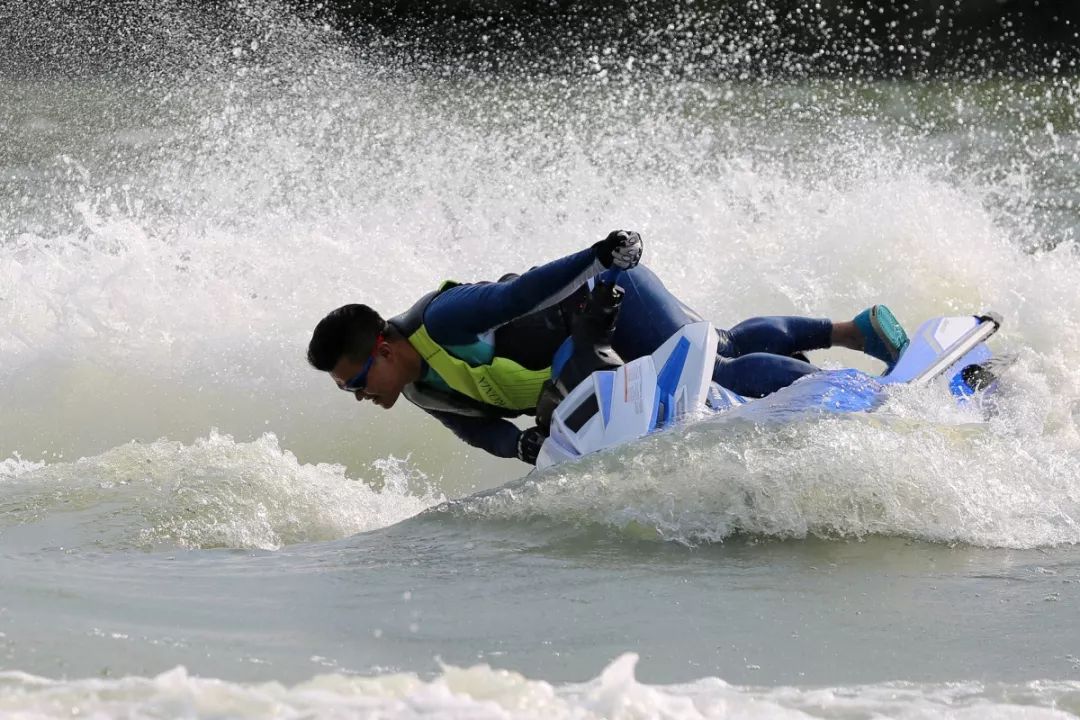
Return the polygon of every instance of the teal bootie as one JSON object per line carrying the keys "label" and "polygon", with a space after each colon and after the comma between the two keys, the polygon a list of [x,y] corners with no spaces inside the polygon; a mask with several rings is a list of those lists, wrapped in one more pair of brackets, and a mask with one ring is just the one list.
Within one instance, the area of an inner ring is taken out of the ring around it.
{"label": "teal bootie", "polygon": [[855,317],[853,321],[865,337],[864,352],[886,363],[890,370],[909,343],[906,332],[889,309],[883,305],[876,305],[865,310]]}

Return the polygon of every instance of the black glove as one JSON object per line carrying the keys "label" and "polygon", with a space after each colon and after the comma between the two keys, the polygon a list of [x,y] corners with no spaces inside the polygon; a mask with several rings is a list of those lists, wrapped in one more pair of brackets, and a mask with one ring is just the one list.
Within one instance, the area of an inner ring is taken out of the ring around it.
{"label": "black glove", "polygon": [[517,457],[521,460],[531,465],[535,465],[540,450],[547,436],[537,427],[531,427],[522,431],[519,435],[517,443]]}
{"label": "black glove", "polygon": [[592,245],[597,258],[605,268],[616,267],[625,270],[635,267],[641,259],[643,244],[640,234],[635,231],[612,231],[604,240]]}

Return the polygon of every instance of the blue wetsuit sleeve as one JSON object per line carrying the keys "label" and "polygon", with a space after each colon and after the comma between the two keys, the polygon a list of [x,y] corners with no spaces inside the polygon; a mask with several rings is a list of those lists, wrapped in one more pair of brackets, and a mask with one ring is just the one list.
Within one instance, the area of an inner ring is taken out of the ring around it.
{"label": "blue wetsuit sleeve", "polygon": [[516,425],[504,419],[463,416],[448,412],[425,410],[453,432],[458,437],[470,445],[484,450],[493,455],[504,458],[516,458],[518,437],[521,431]]}
{"label": "blue wetsuit sleeve", "polygon": [[445,345],[467,344],[475,341],[478,335],[522,316],[555,304],[568,296],[590,277],[603,272],[604,268],[595,257],[595,250],[590,248],[532,269],[512,281],[497,283],[482,283],[457,286],[442,293],[433,300],[425,312],[424,322],[433,340]]}

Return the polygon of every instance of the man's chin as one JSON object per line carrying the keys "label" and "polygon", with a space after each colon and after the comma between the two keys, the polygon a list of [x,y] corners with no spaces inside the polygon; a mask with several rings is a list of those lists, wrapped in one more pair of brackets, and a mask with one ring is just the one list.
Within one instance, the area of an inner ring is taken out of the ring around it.
{"label": "man's chin", "polygon": [[400,395],[396,395],[390,398],[379,397],[374,400],[375,404],[384,409],[391,409],[396,403]]}

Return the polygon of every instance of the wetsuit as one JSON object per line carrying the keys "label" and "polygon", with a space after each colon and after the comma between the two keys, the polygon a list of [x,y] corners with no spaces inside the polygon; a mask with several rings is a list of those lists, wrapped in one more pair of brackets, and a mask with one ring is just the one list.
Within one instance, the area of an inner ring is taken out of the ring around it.
{"label": "wetsuit", "polygon": [[[583,295],[583,282],[604,270],[591,248],[538,267],[506,282],[460,285],[441,292],[424,307],[422,320],[431,338],[451,354],[472,363],[489,363],[498,349],[500,356],[524,350],[506,345],[530,342],[528,337],[499,341],[499,330],[511,322],[547,308],[548,312],[576,292]],[[744,396],[762,397],[818,369],[790,355],[829,346],[832,325],[830,320],[787,317],[766,317],[749,319],[727,331],[721,330],[712,380]],[[611,346],[627,361],[651,354],[684,325],[701,320],[668,291],[656,275],[641,265],[622,274],[619,284],[626,290]],[[469,444],[501,457],[516,457],[519,428],[504,418],[513,414],[493,412],[489,417],[441,409],[417,403]],[[417,388],[430,388],[452,396],[454,391],[425,362]],[[540,337],[545,353],[552,352],[569,333],[567,324],[564,334]]]}

